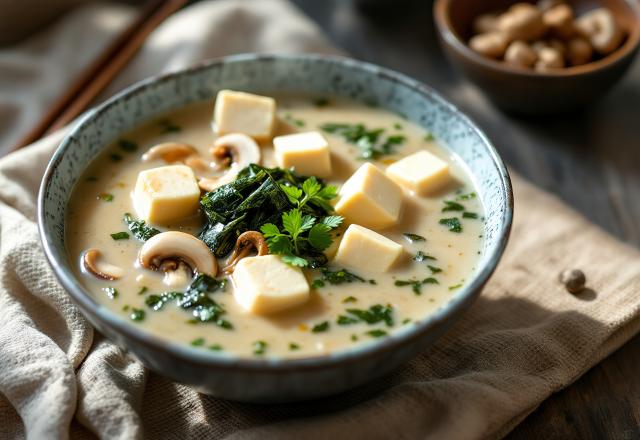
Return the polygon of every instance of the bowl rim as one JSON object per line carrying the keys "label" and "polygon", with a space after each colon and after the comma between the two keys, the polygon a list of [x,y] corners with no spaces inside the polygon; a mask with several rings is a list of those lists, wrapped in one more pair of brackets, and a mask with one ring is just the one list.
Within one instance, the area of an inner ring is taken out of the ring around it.
{"label": "bowl rim", "polygon": [[531,69],[520,68],[509,64],[480,55],[471,49],[453,29],[449,12],[452,0],[435,0],[433,7],[433,15],[437,30],[443,40],[466,58],[486,68],[525,78],[560,78],[584,76],[598,72],[608,66],[616,64],[635,52],[640,46],[640,2],[633,0],[623,0],[634,13],[636,25],[632,27],[623,45],[610,54],[598,60],[581,65],[568,67],[547,72],[538,72]]}
{"label": "bowl rim", "polygon": [[[460,314],[479,294],[498,264],[509,238],[513,217],[513,195],[510,177],[507,169],[490,140],[469,117],[431,88],[405,75],[377,65],[341,56],[318,54],[281,55],[248,53],[207,60],[184,69],[149,77],[126,88],[84,115],[67,134],[54,153],[43,176],[38,196],[38,229],[46,257],[56,277],[82,311],[94,317],[115,332],[135,341],[136,345],[142,345],[198,367],[252,371],[293,371],[321,369],[345,363],[361,362],[362,358],[378,356],[382,352],[395,350],[408,345],[428,332],[451,315]],[[59,252],[45,225],[48,221],[45,215],[44,208],[51,178],[66,153],[73,138],[89,123],[111,107],[143,90],[148,86],[229,63],[295,61],[301,60],[342,65],[348,69],[354,69],[398,83],[421,95],[437,102],[451,112],[456,114],[481,140],[498,170],[503,201],[501,208],[502,217],[498,226],[496,244],[487,256],[485,265],[476,269],[471,280],[445,303],[433,312],[411,325],[401,327],[386,337],[323,355],[297,358],[266,357],[262,358],[249,358],[222,352],[215,352],[192,347],[186,344],[159,337],[141,329],[95,301],[69,268],[65,267],[69,260],[66,252]]]}

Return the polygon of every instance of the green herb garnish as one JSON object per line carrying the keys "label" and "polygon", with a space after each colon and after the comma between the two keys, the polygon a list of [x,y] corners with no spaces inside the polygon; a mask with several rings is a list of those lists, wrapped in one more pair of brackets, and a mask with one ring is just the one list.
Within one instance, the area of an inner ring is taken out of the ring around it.
{"label": "green herb garnish", "polygon": [[429,265],[428,264],[428,268],[431,270],[432,274],[434,274],[442,272],[442,269],[435,266]]}
{"label": "green herb garnish", "polygon": [[201,337],[199,338],[197,338],[192,341],[191,340],[191,345],[197,347],[203,346],[205,343],[205,339]]}
{"label": "green herb garnish", "polygon": [[454,211],[464,211],[465,207],[461,204],[457,202],[453,201],[444,201],[445,207],[443,207],[441,211],[443,212]]}
{"label": "green herb garnish", "polygon": [[107,287],[102,289],[107,295],[110,299],[114,299],[118,297],[118,290],[112,287]]}
{"label": "green herb garnish", "polygon": [[473,212],[464,212],[462,215],[463,218],[473,219],[477,219],[478,218],[478,214]]}
{"label": "green herb garnish", "polygon": [[179,292],[165,292],[159,295],[149,295],[145,300],[145,304],[149,307],[155,311],[161,310],[167,302],[183,298],[183,293]]}
{"label": "green herb garnish", "polygon": [[161,134],[173,133],[174,132],[179,132],[181,131],[181,127],[175,124],[168,120],[160,120],[159,124],[161,128]]}
{"label": "green herb garnish", "polygon": [[294,343],[289,343],[289,350],[291,351],[295,351],[300,349],[300,346],[298,344]]}
{"label": "green herb garnish", "polygon": [[367,331],[366,334],[372,337],[377,338],[385,336],[389,335],[388,334],[385,330],[378,329],[374,329],[374,330]]}
{"label": "green herb garnish", "polygon": [[395,135],[389,136],[385,139],[381,139],[385,129],[381,128],[373,129],[368,129],[362,124],[327,123],[320,126],[322,130],[328,133],[342,136],[346,142],[353,144],[360,148],[362,152],[361,159],[377,159],[385,155],[395,154],[395,148],[406,141],[406,137],[402,135]]}
{"label": "green herb garnish", "polygon": [[443,225],[447,227],[449,231],[456,233],[461,233],[463,229],[459,219],[455,217],[451,218],[444,218],[439,220],[439,224]]}
{"label": "green herb garnish", "polygon": [[130,315],[130,319],[134,321],[141,321],[145,319],[146,314],[144,310],[135,308],[132,308],[132,312]]}
{"label": "green herb garnish", "polygon": [[208,347],[209,350],[214,351],[220,351],[224,348],[219,344],[213,344]]}
{"label": "green herb garnish", "polygon": [[474,192],[469,192],[471,193],[463,194],[459,194],[455,199],[461,201],[473,199],[477,197],[477,194]]}
{"label": "green herb garnish", "polygon": [[430,132],[426,132],[428,133],[425,133],[424,138],[425,141],[430,142],[434,140],[435,139],[434,135]]}
{"label": "green herb garnish", "polygon": [[394,123],[393,127],[397,130],[401,130],[403,128],[402,124],[398,123]]}
{"label": "green herb garnish", "polygon": [[346,269],[341,269],[333,271],[328,268],[324,267],[320,269],[321,273],[321,279],[315,281],[321,281],[323,284],[327,282],[333,285],[339,285],[345,283],[362,282],[366,282],[365,279],[351,272]]}
{"label": "green herb garnish", "polygon": [[418,251],[414,257],[413,258],[414,261],[418,262],[422,262],[428,260],[437,260],[436,258],[430,255],[426,254],[422,251]]}
{"label": "green herb garnish", "polygon": [[114,233],[110,234],[113,240],[124,240],[129,239],[130,235],[126,232],[116,232],[118,233]]}
{"label": "green herb garnish", "polygon": [[429,277],[422,280],[396,280],[394,284],[399,287],[406,286],[411,286],[413,291],[417,295],[421,295],[422,291],[422,286],[426,284],[440,284],[434,277]]}
{"label": "green herb garnish", "polygon": [[138,291],[138,295],[143,295],[148,291],[148,287],[144,286]]}
{"label": "green herb garnish", "polygon": [[463,286],[461,285],[463,284],[456,284],[458,285],[453,285],[448,288],[449,290],[450,291],[458,289]]}
{"label": "green herb garnish", "polygon": [[342,303],[348,303],[357,302],[357,298],[356,298],[353,296],[348,296],[342,300]]}
{"label": "green herb garnish", "polygon": [[258,356],[264,355],[268,346],[268,344],[264,341],[260,340],[253,343],[253,354],[256,355],[260,355]]}
{"label": "green herb garnish", "polygon": [[114,197],[112,194],[106,193],[100,193],[97,198],[100,200],[107,202],[109,202],[113,201]]}
{"label": "green herb garnish", "polygon": [[322,97],[314,100],[313,103],[316,107],[324,107],[328,105],[329,105],[329,99],[327,98]]}
{"label": "green herb garnish", "polygon": [[137,151],[138,147],[138,145],[134,142],[128,140],[122,139],[121,138],[118,142],[119,147],[124,151],[127,152],[133,152]]}
{"label": "green herb garnish", "polygon": [[353,322],[361,321],[371,325],[376,323],[383,322],[390,327],[394,325],[393,314],[393,309],[390,305],[384,306],[377,304],[365,309],[348,309],[345,311],[357,320]]}
{"label": "green herb garnish", "polygon": [[407,240],[411,243],[422,241],[423,241],[427,240],[423,236],[413,233],[403,233],[403,234]]}
{"label": "green herb garnish", "polygon": [[300,119],[295,118],[290,114],[288,113],[284,115],[284,119],[288,122],[298,127],[303,127],[306,125],[305,121]]}
{"label": "green herb garnish", "polygon": [[358,340],[358,336],[354,334],[352,334],[351,337],[351,341],[356,341]]}
{"label": "green herb garnish", "polygon": [[137,220],[132,217],[130,213],[125,213],[123,219],[126,224],[133,235],[139,240],[143,242],[160,233],[161,231],[155,228],[147,226],[145,220]]}
{"label": "green herb garnish", "polygon": [[318,333],[325,332],[329,330],[330,325],[329,321],[324,321],[324,322],[317,324],[313,326],[311,331],[314,333]]}

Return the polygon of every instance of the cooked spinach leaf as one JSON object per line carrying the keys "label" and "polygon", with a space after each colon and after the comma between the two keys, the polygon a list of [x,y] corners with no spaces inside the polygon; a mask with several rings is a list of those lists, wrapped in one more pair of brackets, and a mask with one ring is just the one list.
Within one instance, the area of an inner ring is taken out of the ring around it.
{"label": "cooked spinach leaf", "polygon": [[130,213],[125,213],[123,219],[126,224],[131,232],[138,240],[142,241],[146,241],[155,235],[159,234],[161,231],[155,228],[147,226],[145,220],[137,220],[132,217]]}

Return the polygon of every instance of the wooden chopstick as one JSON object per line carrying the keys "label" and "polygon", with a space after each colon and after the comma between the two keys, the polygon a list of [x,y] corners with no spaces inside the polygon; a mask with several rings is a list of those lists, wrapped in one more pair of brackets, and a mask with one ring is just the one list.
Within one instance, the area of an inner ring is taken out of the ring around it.
{"label": "wooden chopstick", "polygon": [[55,101],[51,107],[36,125],[14,146],[8,152],[13,152],[68,124],[83,112],[123,69],[142,46],[151,32],[163,21],[186,4],[189,0],[149,0],[145,4],[137,18],[102,52],[98,58],[87,67],[61,96]]}

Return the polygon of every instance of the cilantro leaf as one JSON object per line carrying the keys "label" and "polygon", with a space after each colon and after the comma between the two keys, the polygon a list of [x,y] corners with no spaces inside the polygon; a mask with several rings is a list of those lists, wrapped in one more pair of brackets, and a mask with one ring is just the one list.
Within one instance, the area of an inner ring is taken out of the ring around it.
{"label": "cilantro leaf", "polygon": [[343,223],[344,218],[341,216],[331,215],[333,216],[328,216],[324,217],[321,221],[321,225],[322,223],[330,228],[335,228],[339,226]]}
{"label": "cilantro leaf", "polygon": [[319,251],[323,251],[330,246],[332,242],[332,238],[330,234],[331,227],[323,223],[318,223],[320,224],[316,224],[310,229],[308,237],[309,244]]}
{"label": "cilantro leaf", "polygon": [[309,262],[305,258],[298,256],[290,254],[287,254],[282,256],[282,261],[293,266],[304,267],[308,266]]}

